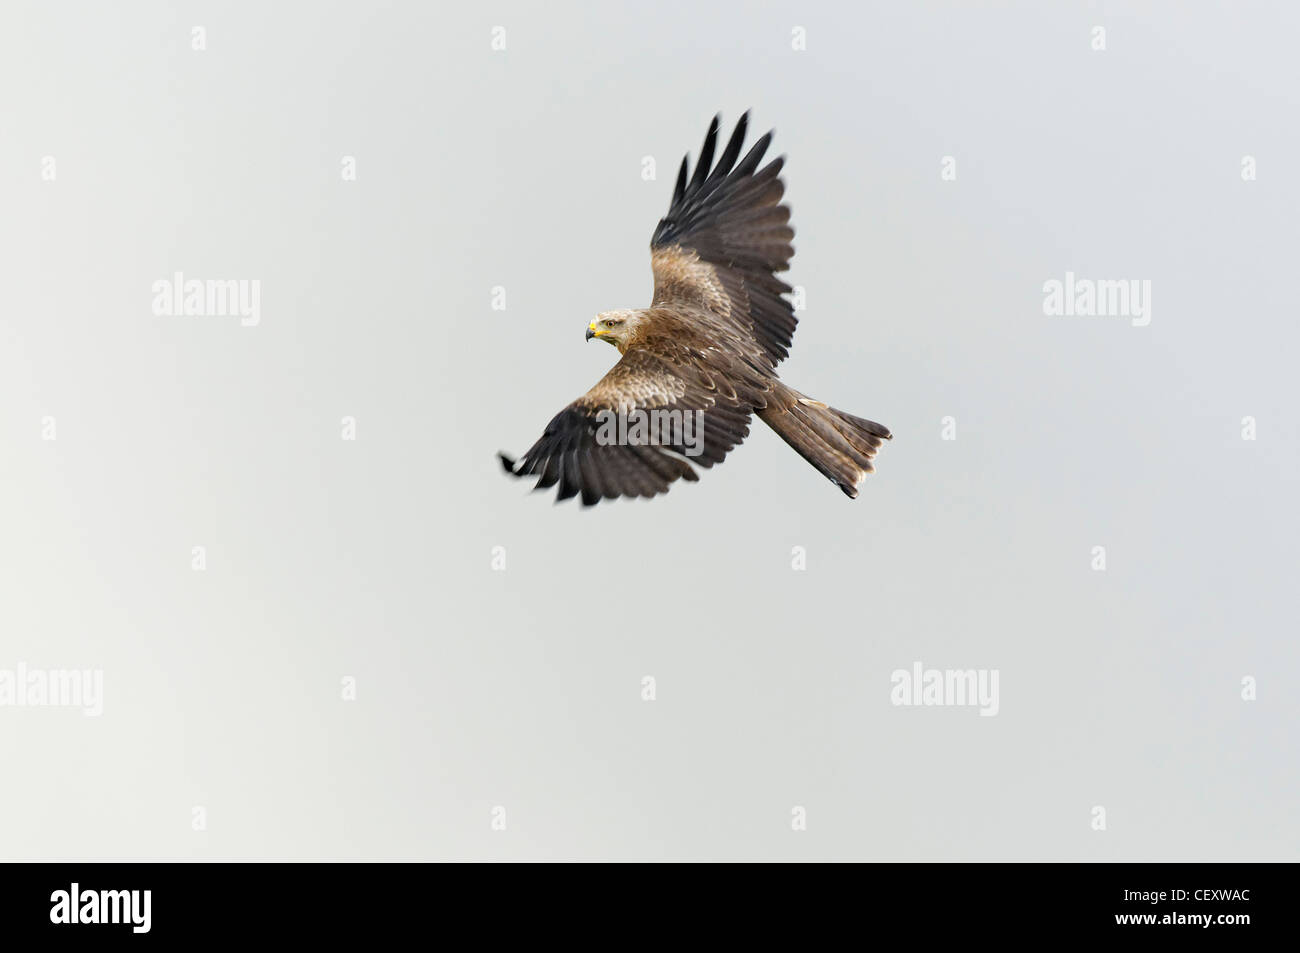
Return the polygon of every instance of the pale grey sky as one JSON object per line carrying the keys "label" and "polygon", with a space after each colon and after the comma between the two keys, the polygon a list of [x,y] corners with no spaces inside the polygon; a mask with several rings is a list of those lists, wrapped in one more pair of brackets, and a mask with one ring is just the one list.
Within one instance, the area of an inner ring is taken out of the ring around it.
{"label": "pale grey sky", "polygon": [[[102,671],[103,715],[50,707],[0,707],[0,855],[8,858],[1180,860],[1298,859],[1295,617],[1297,424],[1294,362],[1300,13],[1284,4],[717,4],[379,5],[7,3],[0,32],[0,255],[6,263],[0,336],[0,665]],[[582,339],[596,311],[650,302],[649,235],[667,208],[677,164],[719,110],[728,126],[748,107],[755,133],[775,127],[797,234],[791,280],[808,301],[783,377],[803,391],[895,431],[858,501],[849,501],[761,424],[724,465],[650,503],[558,507],[501,474],[495,452],[525,450],[555,411],[595,382],[617,355]],[[999,671],[999,713],[891,705],[891,672],[923,667]],[[175,274],[260,282],[260,320],[154,315],[152,284]],[[1151,320],[1043,315],[1044,282],[1083,278],[1151,281]]]}

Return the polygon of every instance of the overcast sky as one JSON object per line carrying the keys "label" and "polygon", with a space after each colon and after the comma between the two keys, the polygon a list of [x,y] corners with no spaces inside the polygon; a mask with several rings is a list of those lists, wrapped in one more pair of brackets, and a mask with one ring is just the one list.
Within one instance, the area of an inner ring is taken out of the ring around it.
{"label": "overcast sky", "polygon": [[[6,263],[0,312],[0,668],[100,672],[102,715],[50,705],[0,706],[0,855],[9,858],[483,859],[1296,860],[1300,843],[1294,588],[1297,564],[1296,271],[1300,13],[1282,4],[963,4],[653,3],[618,10],[592,5],[151,3],[7,4],[0,29],[0,255]],[[806,303],[783,378],[806,393],[894,430],[858,500],[850,501],[760,423],[722,466],[654,501],[559,507],[500,472],[496,451],[524,452],[555,412],[594,383],[618,355],[582,337],[595,312],[650,303],[649,236],[668,205],[677,164],[719,110],[728,126],[750,107],[754,134],[775,127],[797,235],[790,280]],[[915,668],[997,673],[998,707],[894,705],[892,674]],[[1134,280],[1145,313],[1045,315],[1047,284]],[[202,317],[156,305],[155,282],[235,279],[258,308]]]}

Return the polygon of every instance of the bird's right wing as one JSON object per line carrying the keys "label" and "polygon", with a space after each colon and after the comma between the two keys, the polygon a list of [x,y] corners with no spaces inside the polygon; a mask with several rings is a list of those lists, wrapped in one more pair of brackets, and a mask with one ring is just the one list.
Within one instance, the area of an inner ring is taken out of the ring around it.
{"label": "bird's right wing", "polygon": [[538,475],[537,489],[558,485],[557,501],[580,495],[584,506],[623,496],[651,497],[666,492],[677,479],[699,480],[691,462],[707,468],[718,462],[747,436],[750,414],[763,398],[733,383],[731,378],[685,348],[677,352],[662,353],[632,348],[587,394],[567,406],[550,421],[541,437],[518,462],[501,453],[506,471],[516,476]]}

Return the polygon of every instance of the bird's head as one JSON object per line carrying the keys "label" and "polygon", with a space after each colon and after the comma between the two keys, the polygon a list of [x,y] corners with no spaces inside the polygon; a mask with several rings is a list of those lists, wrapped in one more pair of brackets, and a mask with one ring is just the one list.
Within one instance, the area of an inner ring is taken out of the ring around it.
{"label": "bird's head", "polygon": [[618,347],[623,352],[636,330],[641,316],[639,312],[631,310],[618,310],[599,313],[586,329],[586,340],[598,338]]}

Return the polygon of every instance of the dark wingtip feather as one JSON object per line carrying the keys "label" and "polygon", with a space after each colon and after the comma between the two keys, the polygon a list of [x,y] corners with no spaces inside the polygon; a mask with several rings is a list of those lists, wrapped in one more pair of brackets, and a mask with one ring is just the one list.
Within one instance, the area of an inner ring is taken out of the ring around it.
{"label": "dark wingtip feather", "polygon": [[559,487],[557,493],[557,501],[563,501],[574,497],[580,492],[582,483],[576,457],[576,451],[569,451],[564,453],[559,461]]}
{"label": "dark wingtip feather", "polygon": [[757,140],[746,155],[732,173],[737,179],[752,175],[765,154],[772,140],[772,134],[770,130]]}
{"label": "dark wingtip feather", "polygon": [[742,148],[747,131],[749,113],[747,110],[739,120],[728,143],[711,174],[709,175],[705,185],[710,185],[721,179],[731,171]]}
{"label": "dark wingtip feather", "polygon": [[515,468],[516,461],[503,452],[499,452],[498,456],[506,472],[516,476]]}
{"label": "dark wingtip feather", "polygon": [[[541,469],[541,474],[534,488],[540,490],[548,489],[556,484],[559,479],[559,468],[555,464],[553,458],[547,458]],[[536,466],[533,472],[537,472]]]}
{"label": "dark wingtip feather", "polygon": [[688,192],[693,193],[702,186],[708,175],[712,165],[720,123],[721,115],[717,113],[711,122],[702,147],[701,152],[688,188]]}

